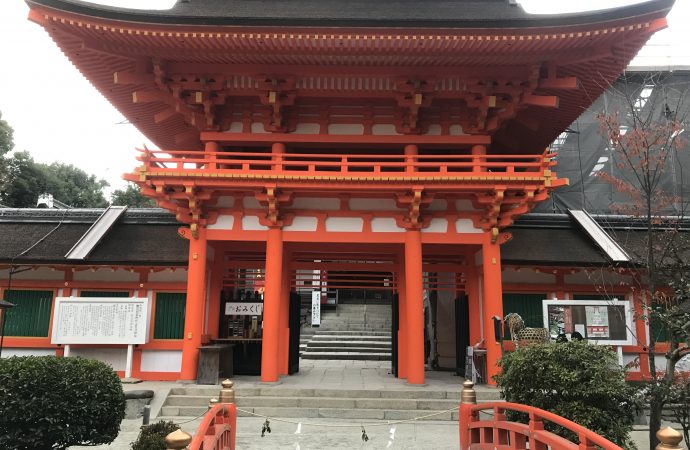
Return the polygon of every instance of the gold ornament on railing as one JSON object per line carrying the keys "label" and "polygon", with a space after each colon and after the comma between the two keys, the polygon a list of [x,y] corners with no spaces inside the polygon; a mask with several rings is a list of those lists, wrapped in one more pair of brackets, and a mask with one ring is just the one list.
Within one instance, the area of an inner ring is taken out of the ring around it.
{"label": "gold ornament on railing", "polygon": [[222,382],[222,389],[221,389],[218,401],[221,403],[235,403],[235,392],[233,388],[234,384],[231,380],[227,379]]}
{"label": "gold ornament on railing", "polygon": [[168,450],[185,450],[192,440],[192,436],[180,429],[179,429],[167,435],[165,439],[165,443]]}
{"label": "gold ornament on railing", "polygon": [[476,392],[474,389],[474,384],[471,380],[466,380],[463,384],[463,389],[461,392],[461,404],[476,404]]}
{"label": "gold ornament on railing", "polygon": [[656,448],[656,450],[682,450],[680,444],[683,439],[682,434],[676,430],[670,427],[667,427],[656,432],[656,437],[659,439],[660,443]]}

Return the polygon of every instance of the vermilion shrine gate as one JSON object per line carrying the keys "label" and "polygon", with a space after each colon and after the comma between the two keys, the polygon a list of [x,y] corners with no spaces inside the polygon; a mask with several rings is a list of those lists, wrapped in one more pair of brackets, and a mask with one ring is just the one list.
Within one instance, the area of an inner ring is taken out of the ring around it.
{"label": "vermilion shrine gate", "polygon": [[[221,289],[236,268],[263,271],[265,278],[261,379],[269,383],[288,373],[288,298],[300,271],[350,272],[349,285],[360,283],[356,272],[377,273],[399,297],[398,376],[413,384],[424,384],[423,290],[447,289],[468,295],[470,344],[484,343],[491,377],[501,350],[492,333],[494,316],[503,317],[500,246],[512,237],[502,230],[565,182],[554,173],[556,156],[545,148],[614,81],[649,37],[663,26],[672,1],[659,0],[607,11],[556,16],[531,16],[508,0],[343,2],[319,0],[259,2],[204,0],[180,1],[169,11],[144,11],[105,7],[67,0],[29,0],[31,20],[41,25],[82,73],[161,150],[140,150],[140,166],[125,178],[138,184],[146,195],[175,214],[190,245],[181,379],[195,380],[202,335],[218,336]],[[453,282],[441,288],[433,273],[454,273]]]}

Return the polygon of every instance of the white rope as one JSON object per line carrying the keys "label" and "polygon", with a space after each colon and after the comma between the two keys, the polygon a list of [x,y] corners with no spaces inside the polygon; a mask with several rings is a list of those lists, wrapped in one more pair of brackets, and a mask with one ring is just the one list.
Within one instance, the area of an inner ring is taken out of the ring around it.
{"label": "white rope", "polygon": [[444,414],[449,412],[453,412],[459,410],[459,407],[455,407],[448,410],[440,411],[409,419],[391,421],[371,422],[360,422],[356,424],[344,424],[316,423],[283,419],[268,416],[237,408],[237,411],[257,417],[279,422],[308,426],[347,428],[360,428],[363,426],[373,427],[371,426],[386,426],[414,422],[419,420]]}

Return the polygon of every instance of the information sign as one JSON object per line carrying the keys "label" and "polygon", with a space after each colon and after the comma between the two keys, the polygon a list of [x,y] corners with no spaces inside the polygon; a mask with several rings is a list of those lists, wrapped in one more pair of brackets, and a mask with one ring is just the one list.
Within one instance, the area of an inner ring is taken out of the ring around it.
{"label": "information sign", "polygon": [[225,304],[225,315],[242,315],[257,316],[262,314],[263,310],[263,303],[236,302],[229,302]]}
{"label": "information sign", "polygon": [[321,290],[316,290],[312,292],[312,326],[320,326],[321,310]]}
{"label": "information sign", "polygon": [[51,344],[143,344],[148,342],[148,325],[150,321],[150,307],[148,298],[93,298],[57,297],[55,305],[51,340]]}
{"label": "information sign", "polygon": [[580,333],[584,339],[603,345],[633,345],[634,341],[632,313],[629,301],[607,300],[543,300],[544,325],[549,331],[552,338],[562,333],[567,335],[576,332]]}

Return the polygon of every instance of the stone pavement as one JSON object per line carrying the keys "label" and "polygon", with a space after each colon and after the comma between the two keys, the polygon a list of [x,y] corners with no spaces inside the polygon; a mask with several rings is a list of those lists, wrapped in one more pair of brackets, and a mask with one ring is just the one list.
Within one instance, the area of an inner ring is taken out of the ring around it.
{"label": "stone pavement", "polygon": [[[456,422],[431,421],[390,424],[384,421],[364,420],[369,441],[362,442],[360,421],[337,419],[303,419],[300,434],[295,434],[300,419],[289,419],[285,421],[271,420],[272,433],[261,438],[261,428],[264,418],[240,417],[237,422],[237,437],[236,442],[238,450],[270,449],[294,449],[298,450],[317,449],[429,449],[437,450],[457,449],[459,445],[458,426]],[[390,363],[377,361],[358,361],[302,360],[300,364],[300,375],[284,377],[276,384],[290,388],[317,387],[323,389],[382,389],[413,390],[420,387],[410,386],[389,374]],[[72,449],[119,450],[129,450],[139,431],[141,419],[122,421],[120,435],[111,445],[92,447],[72,447]],[[124,389],[151,389],[156,392],[152,405],[152,418],[156,417],[170,389],[180,384],[174,382],[145,382],[135,385],[124,385]],[[426,372],[428,389],[461,390],[461,379],[449,372]],[[233,379],[236,388],[263,386],[257,377],[239,376]],[[186,420],[181,418],[177,422],[187,432],[193,435],[201,419]],[[640,450],[648,449],[646,430],[632,432]],[[479,385],[476,389],[493,389]],[[394,439],[389,439],[394,426]]]}

